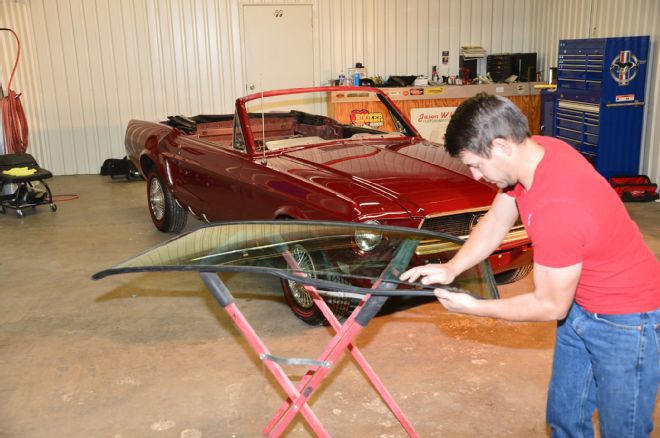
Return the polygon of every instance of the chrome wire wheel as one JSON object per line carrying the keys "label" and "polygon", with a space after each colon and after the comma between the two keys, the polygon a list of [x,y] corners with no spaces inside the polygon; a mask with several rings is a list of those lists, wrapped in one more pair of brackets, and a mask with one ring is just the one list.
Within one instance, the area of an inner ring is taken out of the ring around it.
{"label": "chrome wire wheel", "polygon": [[[306,272],[309,276],[314,277],[312,273],[316,270],[310,254],[302,245],[297,244],[290,251],[301,271]],[[312,297],[307,291],[303,285],[297,282],[291,280],[287,280],[290,289],[292,293],[292,297],[299,306],[306,309],[312,308],[315,305]]]}
{"label": "chrome wire wheel", "polygon": [[[313,297],[302,284],[294,280],[282,279],[281,282],[285,298],[293,313],[305,323],[313,326],[330,324],[324,314],[314,301]],[[291,256],[296,262],[300,270],[304,272],[309,278],[318,278],[319,269],[327,280],[343,284],[351,284],[340,275],[332,273],[332,264],[325,253],[321,251],[310,252],[301,244],[292,244],[289,249]],[[348,316],[361,300],[342,296],[330,295],[322,297],[330,311],[340,320]]]}
{"label": "chrome wire wheel", "polygon": [[158,178],[152,178],[151,183],[149,189],[149,204],[155,219],[159,221],[163,220],[165,213],[165,195],[161,184]]}
{"label": "chrome wire wheel", "polygon": [[163,182],[163,180],[155,170],[151,170],[148,176],[147,193],[147,200],[149,212],[152,220],[156,228],[160,231],[169,233],[181,231],[185,226],[187,219],[187,212],[183,207],[179,205],[167,186]]}

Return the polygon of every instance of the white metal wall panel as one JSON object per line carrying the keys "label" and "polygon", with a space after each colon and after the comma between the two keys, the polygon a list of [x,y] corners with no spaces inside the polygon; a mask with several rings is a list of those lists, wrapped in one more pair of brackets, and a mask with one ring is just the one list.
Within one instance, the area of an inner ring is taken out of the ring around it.
{"label": "white metal wall panel", "polygon": [[[469,0],[463,1],[435,0],[319,0],[313,3],[318,5],[322,56],[320,81],[326,81],[344,71],[356,62],[363,62],[371,74],[378,74],[385,77],[392,74],[404,75],[422,73],[430,74],[431,66],[436,65],[445,73],[457,74],[459,50],[462,45],[482,45],[489,53],[531,50],[532,45],[531,30],[535,22],[534,14],[536,2],[521,0]],[[441,66],[441,53],[444,49],[450,51],[449,69]]]}
{"label": "white metal wall panel", "polygon": [[[233,101],[242,91],[238,6],[236,0],[200,0],[193,2],[185,0],[38,0],[30,1],[0,0],[0,24],[5,27],[19,28],[27,55],[22,58],[17,80],[12,88],[24,92],[24,105],[28,113],[30,130],[30,150],[43,165],[57,174],[97,173],[104,158],[123,156],[124,127],[131,118],[160,120],[171,114],[194,114],[232,111]],[[8,44],[3,38],[0,70],[4,71],[7,64]]]}
{"label": "white metal wall panel", "polygon": [[533,50],[539,53],[539,68],[545,73],[549,67],[557,65],[558,40],[573,38],[608,37],[646,35],[650,35],[651,43],[648,67],[645,121],[645,129],[642,140],[642,156],[640,166],[640,173],[649,175],[653,181],[660,182],[660,67],[659,63],[660,53],[660,0],[632,0],[628,1],[612,0],[550,0],[537,3],[536,27],[539,31],[535,33]]}
{"label": "white metal wall panel", "polygon": [[[123,156],[123,131],[130,118],[163,119],[168,115],[233,112],[233,100],[244,92],[240,34],[242,4],[265,4],[300,3],[313,5],[314,19],[316,82],[323,85],[356,62],[363,62],[371,75],[430,73],[431,65],[437,65],[441,74],[457,74],[460,45],[482,45],[489,53],[537,51],[542,72],[556,64],[558,39],[648,33],[654,38],[649,89],[643,171],[660,179],[660,140],[657,105],[659,101],[658,32],[654,27],[660,20],[657,0],[460,0],[32,0],[28,1],[0,0],[0,25],[19,30],[25,50],[13,88],[24,93],[23,99],[30,125],[30,151],[56,174],[97,173],[104,158]],[[11,58],[12,41],[1,38],[0,70],[4,75]],[[450,50],[449,66],[441,66],[441,51]]]}
{"label": "white metal wall panel", "polygon": [[550,0],[537,3],[535,16],[536,24],[536,30],[532,36],[534,42],[531,50],[538,53],[538,68],[547,78],[547,68],[557,66],[558,44],[559,39],[586,38],[589,34],[589,17],[591,6],[593,0]]}
{"label": "white metal wall panel", "polygon": [[648,65],[645,118],[645,129],[642,139],[642,156],[640,166],[640,172],[649,175],[654,182],[660,182],[660,48],[660,0],[632,0],[624,2],[613,0],[601,0],[594,3],[594,18],[592,22],[592,36],[598,37],[644,35],[651,35],[651,41]]}
{"label": "white metal wall panel", "polygon": [[[363,62],[372,75],[430,73],[431,65],[438,65],[442,74],[457,74],[459,47],[478,43],[491,52],[526,50],[528,29],[532,27],[534,2],[522,0],[473,0],[457,2],[449,0],[243,0],[32,0],[28,2],[1,0],[2,22],[8,27],[19,28],[26,50],[14,88],[24,92],[24,101],[30,122],[31,150],[43,164],[57,174],[96,173],[104,158],[123,156],[123,131],[130,118],[164,119],[167,115],[232,112],[234,99],[244,90],[240,37],[240,5],[245,4],[305,3],[313,5],[315,18],[317,83],[323,84],[357,62]],[[450,64],[444,71],[441,65],[442,50],[450,50]],[[7,41],[3,40],[2,72],[8,63]]]}
{"label": "white metal wall panel", "polygon": [[[13,29],[19,36],[21,43],[21,53],[19,62],[11,88],[18,93],[23,93],[20,99],[26,113],[27,120],[30,127],[28,142],[30,152],[41,162],[43,157],[48,156],[49,151],[42,149],[45,143],[43,134],[45,127],[42,109],[43,103],[39,96],[39,72],[36,66],[35,43],[32,28],[29,5],[25,2],[8,1],[0,0],[0,27]],[[3,85],[3,90],[7,93],[7,84],[16,58],[17,48],[14,37],[8,32],[0,32],[0,81]]]}

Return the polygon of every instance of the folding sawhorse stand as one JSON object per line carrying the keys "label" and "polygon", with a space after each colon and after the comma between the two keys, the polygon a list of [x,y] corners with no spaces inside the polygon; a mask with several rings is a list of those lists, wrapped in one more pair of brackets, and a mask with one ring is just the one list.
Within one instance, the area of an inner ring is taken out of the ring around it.
{"label": "folding sawhorse stand", "polygon": [[[424,254],[437,254],[458,249],[463,241],[455,237],[434,232],[398,227],[342,222],[298,221],[255,221],[251,222],[231,222],[209,225],[176,237],[113,267],[94,274],[92,278],[99,279],[109,275],[134,272],[174,271],[199,272],[205,284],[220,305],[227,312],[264,364],[288,396],[264,429],[264,435],[271,437],[282,435],[299,411],[317,436],[330,436],[308,404],[308,400],[339,359],[344,350],[348,350],[406,432],[412,437],[419,436],[367,361],[353,342],[358,333],[372,320],[390,296],[433,296],[433,291],[419,284],[408,290],[397,289],[399,275],[413,263],[425,263]],[[317,359],[288,359],[272,355],[238,308],[231,293],[219,277],[218,272],[247,272],[271,275],[303,285],[336,333]],[[453,284],[467,284],[471,292],[451,286],[442,286],[448,290],[470,293],[479,298],[498,298],[497,291],[489,266],[482,263],[461,274],[463,279]],[[342,326],[321,295],[358,294],[363,298]],[[302,270],[288,248],[302,245],[322,256],[318,265]],[[363,235],[375,234],[382,239],[369,254],[355,252],[353,246],[359,231]],[[296,386],[282,369],[281,364],[304,365],[310,367]],[[344,261],[346,270],[335,263],[340,260]],[[335,278],[348,278],[349,285]]]}
{"label": "folding sawhorse stand", "polygon": [[[277,358],[271,354],[234,302],[233,296],[215,272],[201,272],[200,274],[206,286],[223,309],[228,313],[254,350],[285,391],[288,397],[264,429],[264,436],[277,437],[283,433],[299,411],[316,434],[322,437],[331,437],[330,433],[326,430],[308,405],[307,401],[338,360],[345,349],[349,350],[358,364],[410,437],[420,437],[394,399],[360,351],[352,342],[355,337],[373,318],[387,300],[388,296],[366,294],[347,320],[342,326],[315,288],[306,284],[305,289],[313,296],[314,301],[337,333],[327,345],[318,360]],[[381,291],[394,290],[397,284],[386,282],[397,277],[408,264],[416,246],[416,242],[405,242],[398,248],[397,253],[373,287]],[[278,363],[312,365],[296,387]],[[295,263],[287,250],[283,255],[290,265]]]}

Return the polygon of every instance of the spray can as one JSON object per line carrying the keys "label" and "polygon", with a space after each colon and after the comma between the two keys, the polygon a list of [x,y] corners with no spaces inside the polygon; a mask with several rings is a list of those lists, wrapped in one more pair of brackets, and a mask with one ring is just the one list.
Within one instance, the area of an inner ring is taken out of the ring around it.
{"label": "spray can", "polygon": [[353,85],[356,86],[360,86],[360,76],[358,72],[355,72],[353,76]]}

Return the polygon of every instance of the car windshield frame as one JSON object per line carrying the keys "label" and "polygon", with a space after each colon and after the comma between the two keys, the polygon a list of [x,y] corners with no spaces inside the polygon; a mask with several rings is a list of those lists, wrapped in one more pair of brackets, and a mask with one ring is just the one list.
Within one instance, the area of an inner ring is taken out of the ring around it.
{"label": "car windshield frame", "polygon": [[[468,293],[478,298],[493,299],[499,298],[494,278],[487,260],[460,274],[452,284],[445,286],[430,286],[398,280],[398,276],[407,269],[427,262],[430,256],[419,249],[423,245],[433,245],[437,253],[454,254],[465,241],[450,235],[411,228],[349,222],[309,221],[238,221],[209,224],[180,235],[110,268],[94,274],[93,279],[99,279],[112,274],[165,271],[224,272],[241,272],[270,275],[331,291],[360,294],[433,296],[433,287]],[[291,252],[301,245],[316,262],[312,270],[292,262]],[[380,288],[385,271],[389,271],[387,283],[391,286]],[[392,290],[392,282],[397,288]]]}
{"label": "car windshield frame", "polygon": [[[402,133],[401,138],[422,138],[419,133],[403,113],[389,97],[381,89],[370,87],[344,86],[329,86],[327,87],[319,87],[299,88],[265,91],[245,96],[236,100],[235,109],[235,116],[239,120],[248,155],[270,155],[278,153],[264,147],[257,139],[261,133],[253,130],[250,121],[255,119],[258,114],[247,109],[249,103],[257,100],[290,95],[311,94],[315,93],[319,94],[324,93],[340,92],[348,96],[368,96],[372,93],[386,109],[398,133]],[[330,139],[316,142],[319,143],[337,143],[361,141],[370,141],[363,137],[358,139]],[[380,139],[388,134],[364,127],[364,131],[374,131],[374,139]],[[333,119],[338,126],[349,126],[340,122]],[[265,113],[266,118],[274,114]],[[304,142],[298,146],[306,146]],[[322,118],[328,116],[317,115]],[[318,114],[308,113],[315,116]]]}

